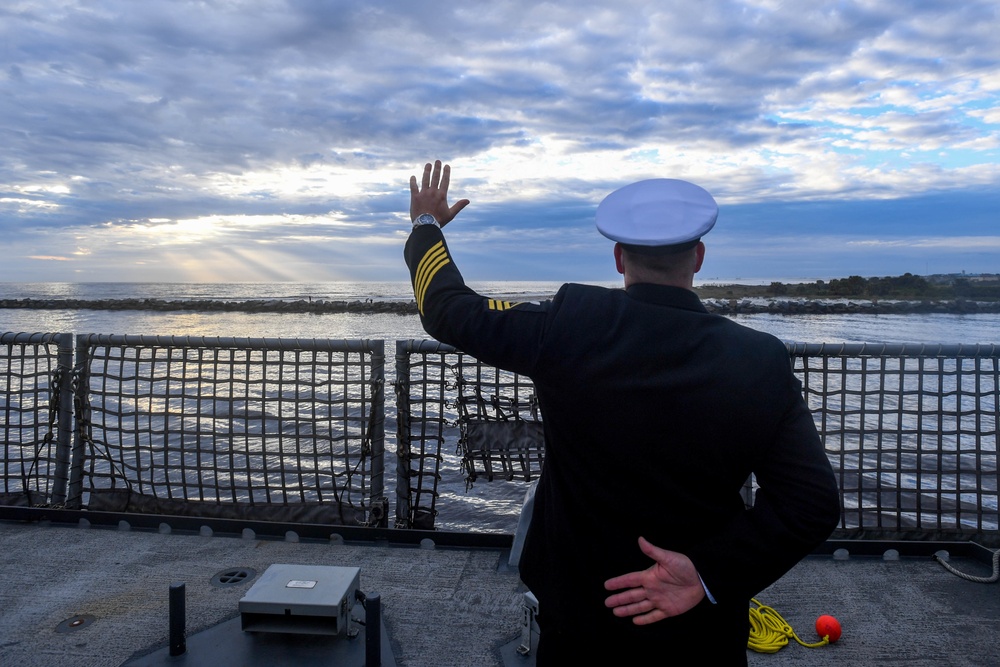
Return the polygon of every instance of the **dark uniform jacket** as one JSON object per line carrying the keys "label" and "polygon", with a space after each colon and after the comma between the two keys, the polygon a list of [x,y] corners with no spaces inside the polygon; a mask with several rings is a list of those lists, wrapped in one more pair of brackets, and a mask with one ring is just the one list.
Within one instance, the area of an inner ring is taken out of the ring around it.
{"label": "dark uniform jacket", "polygon": [[[749,598],[768,586],[828,537],[839,518],[839,496],[834,476],[792,371],[785,346],[776,338],[706,312],[695,292],[681,288],[640,283],[625,290],[568,284],[549,302],[512,304],[482,297],[466,287],[438,228],[428,225],[415,228],[404,250],[423,324],[429,334],[487,363],[531,377],[535,385],[545,433],[545,461],[520,570],[523,581],[538,596],[543,635],[550,628],[624,646],[665,646],[672,641],[694,642],[701,657],[732,655],[736,662],[745,661]],[[716,604],[705,601],[690,613],[640,628],[605,608],[604,580],[651,565],[636,543],[640,535],[660,547],[690,556]],[[747,511],[739,491],[752,471],[760,485],[753,508]]]}

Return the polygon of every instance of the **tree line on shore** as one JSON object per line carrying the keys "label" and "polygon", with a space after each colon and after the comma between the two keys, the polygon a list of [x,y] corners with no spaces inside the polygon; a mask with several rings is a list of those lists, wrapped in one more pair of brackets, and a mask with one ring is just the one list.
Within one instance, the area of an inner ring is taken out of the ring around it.
{"label": "tree line on shore", "polygon": [[798,283],[773,282],[765,286],[728,285],[699,287],[698,291],[704,296],[725,297],[767,296],[772,297],[816,299],[834,299],[853,298],[858,299],[967,300],[995,301],[1000,300],[1000,275],[968,276],[961,275],[931,276],[927,277],[907,273],[894,277],[863,277],[855,275],[846,278]]}

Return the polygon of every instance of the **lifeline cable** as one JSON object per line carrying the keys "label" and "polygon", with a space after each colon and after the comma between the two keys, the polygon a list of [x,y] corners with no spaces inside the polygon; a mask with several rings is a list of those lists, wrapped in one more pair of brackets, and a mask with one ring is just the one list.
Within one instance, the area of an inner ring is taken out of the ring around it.
{"label": "lifeline cable", "polygon": [[758,605],[757,609],[749,608],[749,615],[751,630],[747,647],[759,653],[775,653],[788,644],[789,638],[794,638],[798,643],[807,648],[816,648],[829,644],[829,635],[816,643],[807,643],[800,639],[792,628],[778,612],[772,608],[763,604],[753,597],[752,602]]}

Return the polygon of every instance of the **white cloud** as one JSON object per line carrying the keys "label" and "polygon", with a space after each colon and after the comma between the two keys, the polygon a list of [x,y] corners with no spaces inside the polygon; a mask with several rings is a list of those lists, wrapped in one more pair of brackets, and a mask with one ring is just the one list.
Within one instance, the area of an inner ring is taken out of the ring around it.
{"label": "white cloud", "polygon": [[[426,158],[441,157],[456,163],[456,194],[474,200],[468,218],[531,203],[535,223],[561,234],[566,218],[626,181],[663,174],[704,183],[724,204],[829,199],[885,199],[999,184],[1000,43],[995,38],[997,3],[855,0],[784,3],[773,0],[638,1],[510,2],[436,7],[433,14],[410,2],[251,0],[221,3],[156,0],[26,0],[0,8],[1,140],[6,150],[0,161],[0,228],[13,239],[82,233],[90,249],[122,243],[150,267],[165,244],[228,243],[249,267],[261,265],[249,244],[272,247],[296,241],[384,243],[406,211],[406,180]],[[26,239],[24,256],[71,256],[71,248],[44,253]],[[223,251],[200,260],[228,261]]]}
{"label": "white cloud", "polygon": [[874,247],[910,248],[952,250],[1000,251],[1000,236],[964,236],[962,237],[946,237],[895,239],[866,239],[846,242],[848,245]]}

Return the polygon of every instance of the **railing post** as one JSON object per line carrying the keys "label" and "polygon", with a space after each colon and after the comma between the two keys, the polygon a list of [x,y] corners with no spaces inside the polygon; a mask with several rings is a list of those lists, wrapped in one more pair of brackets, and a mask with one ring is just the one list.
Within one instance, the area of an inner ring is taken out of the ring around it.
{"label": "railing post", "polygon": [[88,334],[78,334],[76,338],[76,351],[75,364],[70,375],[74,421],[70,461],[70,472],[66,504],[68,509],[80,509],[82,502],[83,476],[86,450],[84,429],[89,421],[88,391],[89,372]]}
{"label": "railing post", "polygon": [[73,335],[69,333],[60,333],[55,336],[58,348],[57,367],[58,385],[55,389],[59,392],[57,399],[58,410],[55,459],[56,458],[51,502],[56,505],[65,505],[71,472],[73,437]]}
{"label": "railing post", "polygon": [[409,458],[411,442],[410,437],[409,371],[409,353],[407,340],[396,340],[395,387],[397,445],[396,464],[396,513],[395,526],[399,528],[411,528],[411,512],[409,492],[410,481]]}
{"label": "railing post", "polygon": [[[371,405],[371,413],[373,417],[369,426],[368,438],[372,448],[371,454],[372,460],[371,496],[373,505],[372,512],[381,512],[378,524],[382,528],[388,519],[381,507],[385,493],[385,427],[385,344],[383,340],[367,340],[371,355],[371,384],[372,388]],[[374,504],[380,504],[379,510],[375,509]]]}

